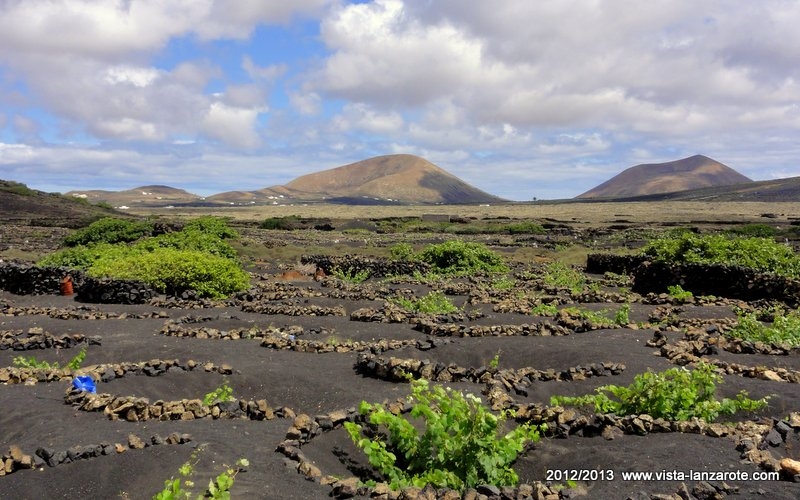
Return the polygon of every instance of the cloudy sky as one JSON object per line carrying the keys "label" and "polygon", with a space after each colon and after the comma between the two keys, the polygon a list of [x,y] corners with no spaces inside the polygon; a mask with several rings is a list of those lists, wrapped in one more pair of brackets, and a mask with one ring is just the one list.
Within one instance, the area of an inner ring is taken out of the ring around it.
{"label": "cloudy sky", "polygon": [[297,176],[384,154],[407,153],[420,155],[480,189],[515,201],[574,197],[634,164],[668,161],[700,153],[713,158],[756,180],[800,175],[800,3],[796,0],[554,0],[550,1],[378,0],[366,2],[307,0],[0,0],[0,177],[48,191],[96,188],[127,189],[146,184],[165,184],[203,195],[229,190],[250,190],[285,183]]}

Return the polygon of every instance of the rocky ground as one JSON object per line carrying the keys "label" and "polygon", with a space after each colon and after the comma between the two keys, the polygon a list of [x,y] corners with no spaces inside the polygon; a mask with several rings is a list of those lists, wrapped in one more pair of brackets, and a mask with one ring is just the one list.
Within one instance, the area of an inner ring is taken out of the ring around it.
{"label": "rocky ground", "polygon": [[[255,272],[252,292],[225,302],[157,298],[145,305],[94,305],[55,295],[22,296],[0,291],[0,455],[0,498],[150,498],[196,452],[195,482],[200,490],[225,466],[247,457],[250,465],[235,477],[233,498],[397,497],[381,488],[359,488],[369,464],[341,427],[361,401],[394,403],[409,394],[401,372],[418,375],[479,396],[496,409],[516,409],[521,419],[548,424],[549,432],[514,464],[522,483],[518,489],[481,488],[466,493],[463,498],[798,498],[800,486],[783,458],[800,459],[800,356],[796,350],[728,342],[720,335],[735,319],[734,308],[761,305],[723,298],[691,300],[683,304],[663,295],[640,296],[629,291],[624,279],[590,275],[591,291],[576,293],[543,284],[540,266],[519,266],[503,280],[479,276],[427,283],[410,279],[371,279],[356,285],[338,279],[279,281],[276,269]],[[548,406],[550,395],[583,395],[604,384],[628,385],[638,373],[701,361],[713,362],[724,375],[718,395],[731,397],[745,389],[755,398],[771,396],[767,410],[723,418],[716,424],[668,422],[641,416],[594,415],[590,410]],[[531,308],[543,301],[613,314],[624,302],[632,305],[628,324],[595,324],[565,312],[552,317],[530,315]],[[695,471],[741,473],[778,472],[778,480],[622,480],[623,472],[673,473]],[[442,316],[409,313],[388,302],[389,298],[422,296],[433,290],[443,291],[462,310]],[[79,371],[18,369],[13,358],[24,356],[65,365],[83,347],[87,355]],[[206,406],[198,400],[226,382],[237,401]],[[97,395],[68,392],[75,374],[90,374],[97,382]],[[555,475],[564,470],[585,470],[587,475],[614,474],[614,480],[569,480]],[[452,492],[408,490],[403,498],[454,497]]]}

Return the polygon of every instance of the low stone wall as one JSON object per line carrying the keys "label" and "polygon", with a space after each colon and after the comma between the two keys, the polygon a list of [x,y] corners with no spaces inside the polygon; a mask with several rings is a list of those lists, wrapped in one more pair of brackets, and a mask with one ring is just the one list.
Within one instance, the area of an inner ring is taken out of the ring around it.
{"label": "low stone wall", "polygon": [[93,303],[140,304],[147,302],[158,294],[155,290],[143,283],[135,281],[100,279],[91,278],[79,271],[62,267],[39,267],[27,264],[13,263],[1,263],[0,268],[0,289],[19,295],[61,294],[61,282],[68,276],[71,278],[74,292],[78,301]]}
{"label": "low stone wall", "polygon": [[345,272],[355,273],[367,271],[371,277],[382,277],[402,275],[412,275],[416,271],[424,274],[430,271],[430,266],[422,262],[410,262],[351,255],[337,256],[315,255],[305,255],[301,257],[301,264],[314,264],[323,270],[328,275],[332,274],[333,269],[339,269]]}
{"label": "low stone wall", "polygon": [[27,264],[13,263],[0,263],[0,289],[19,295],[59,294],[62,280],[67,276],[71,276],[74,283],[82,281],[83,273],[61,267],[38,267]]}
{"label": "low stone wall", "polygon": [[0,477],[21,470],[39,469],[44,466],[54,467],[82,460],[91,459],[114,454],[119,454],[131,449],[140,449],[159,445],[184,444],[192,441],[192,437],[188,434],[173,433],[165,438],[154,434],[150,439],[145,440],[134,434],[128,434],[127,443],[114,443],[104,442],[97,444],[73,446],[65,450],[57,450],[47,447],[41,447],[37,448],[34,455],[27,454],[20,447],[12,445],[7,452],[0,456]]}
{"label": "low stone wall", "polygon": [[79,301],[93,303],[134,304],[141,304],[146,303],[151,299],[158,295],[156,291],[144,283],[136,281],[128,281],[104,279],[96,279],[86,277],[78,288],[76,297]]}
{"label": "low stone wall", "polygon": [[632,274],[634,270],[647,260],[645,256],[631,255],[595,254],[587,255],[586,272],[592,274],[603,274],[606,272],[611,272],[617,274]]}
{"label": "low stone wall", "polygon": [[678,285],[696,295],[711,295],[750,301],[764,299],[779,300],[794,308],[800,305],[800,280],[760,272],[749,268],[720,264],[673,264],[662,262],[652,262],[643,256],[621,256],[606,254],[592,254],[587,257],[587,272],[597,274],[612,272],[619,274],[629,274],[633,276],[632,290],[642,295],[665,292],[670,285]]}
{"label": "low stone wall", "polygon": [[657,262],[647,262],[640,265],[634,272],[633,292],[642,294],[664,292],[669,285],[678,285],[696,295],[712,295],[751,301],[763,299],[779,300],[794,308],[800,304],[800,281],[780,276],[762,273],[748,268],[718,264],[691,264],[673,265]]}

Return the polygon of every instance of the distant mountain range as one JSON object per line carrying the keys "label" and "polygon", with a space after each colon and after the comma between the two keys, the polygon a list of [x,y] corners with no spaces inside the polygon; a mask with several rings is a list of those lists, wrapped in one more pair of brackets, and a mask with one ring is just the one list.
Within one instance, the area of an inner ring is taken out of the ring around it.
{"label": "distant mountain range", "polygon": [[596,198],[625,198],[663,194],[705,188],[711,188],[752,183],[752,180],[721,163],[702,155],[696,155],[684,159],[662,163],[642,164],[631,167],[592,189],[578,196],[579,199]]}
{"label": "distant mountain range", "polygon": [[[400,154],[377,157],[299,177],[284,185],[249,191],[231,191],[203,197],[170,186],[151,185],[120,191],[91,190],[70,192],[63,196],[36,191],[11,181],[0,181],[0,212],[14,219],[49,217],[74,219],[88,207],[103,202],[118,208],[143,206],[154,207],[197,205],[228,205],[312,203],[371,204],[461,204],[502,203],[507,201],[473,187],[428,161],[415,155]],[[631,167],[594,188],[576,197],[573,201],[661,201],[665,200],[768,201],[800,201],[800,177],[761,181],[753,181],[721,163],[702,155],[664,163],[644,164]],[[97,213],[83,213],[87,217],[100,215],[100,207],[92,207]],[[90,202],[64,204],[65,199]]]}
{"label": "distant mountain range", "polygon": [[269,187],[252,191],[235,191],[225,192],[202,198],[185,191],[165,186],[146,186],[124,191],[72,191],[66,194],[85,198],[91,201],[104,201],[115,206],[163,206],[183,204],[274,204],[294,202],[317,202],[359,204],[464,204],[495,203],[507,201],[475,188],[430,162],[417,156],[405,154],[397,154],[377,157],[299,177],[285,185]]}

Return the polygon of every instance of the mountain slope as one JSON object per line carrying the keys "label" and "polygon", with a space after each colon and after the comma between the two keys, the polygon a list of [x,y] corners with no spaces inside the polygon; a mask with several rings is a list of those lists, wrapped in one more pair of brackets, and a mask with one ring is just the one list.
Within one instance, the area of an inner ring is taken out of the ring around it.
{"label": "mountain slope", "polygon": [[251,201],[256,198],[263,200],[279,197],[299,200],[355,203],[360,199],[377,200],[382,202],[467,204],[500,202],[504,200],[480,190],[464,182],[423,158],[406,154],[397,154],[376,157],[335,168],[301,176],[282,186],[275,186],[256,191],[257,196],[247,198],[240,192],[222,193],[209,197],[207,201],[234,202]]}
{"label": "mountain slope", "polygon": [[161,185],[149,185],[121,191],[92,190],[84,191],[69,191],[66,195],[85,199],[94,203],[102,201],[117,207],[122,206],[163,206],[173,204],[191,203],[201,201],[201,197],[183,190]]}
{"label": "mountain slope", "polygon": [[80,227],[101,217],[118,216],[118,212],[91,204],[83,200],[76,199],[55,193],[47,193],[29,188],[23,184],[0,180],[0,221],[7,223],[16,223],[47,226]]}
{"label": "mountain slope", "polygon": [[626,198],[676,192],[694,189],[732,185],[752,182],[750,179],[721,163],[702,155],[697,155],[670,162],[652,164],[641,164],[627,169],[607,181],[580,195],[576,198]]}
{"label": "mountain slope", "polygon": [[786,178],[762,181],[754,181],[740,184],[702,188],[683,191],[614,199],[616,201],[713,201],[728,202],[732,201],[765,202],[800,202],[800,177]]}

